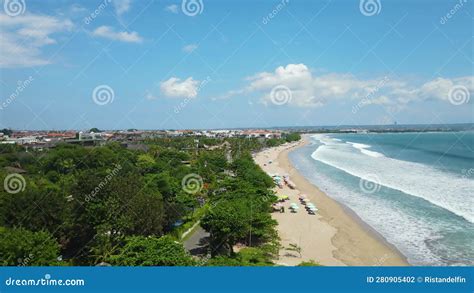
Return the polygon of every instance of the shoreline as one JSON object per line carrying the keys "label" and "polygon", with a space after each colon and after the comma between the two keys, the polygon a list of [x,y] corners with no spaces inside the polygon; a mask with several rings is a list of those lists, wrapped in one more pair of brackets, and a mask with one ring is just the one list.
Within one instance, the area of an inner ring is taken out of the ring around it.
{"label": "shoreline", "polygon": [[[278,195],[289,195],[290,199],[284,203],[286,213],[272,213],[272,218],[276,219],[278,223],[277,229],[280,237],[282,246],[277,264],[286,265],[297,265],[303,261],[314,260],[322,265],[331,266],[405,266],[409,265],[405,257],[391,244],[386,241],[381,234],[368,225],[346,206],[331,198],[310,182],[294,168],[289,159],[288,153],[309,143],[308,135],[303,135],[301,140],[295,143],[287,144],[261,151],[254,156],[255,161],[266,173],[283,175],[288,174],[297,187],[291,190],[286,184],[283,188],[276,187],[275,190]],[[319,209],[316,215],[309,215],[299,202],[297,196],[303,192]],[[290,243],[296,244],[302,249],[300,258],[286,249]],[[301,207],[297,213],[289,213],[289,203],[297,203]]]}

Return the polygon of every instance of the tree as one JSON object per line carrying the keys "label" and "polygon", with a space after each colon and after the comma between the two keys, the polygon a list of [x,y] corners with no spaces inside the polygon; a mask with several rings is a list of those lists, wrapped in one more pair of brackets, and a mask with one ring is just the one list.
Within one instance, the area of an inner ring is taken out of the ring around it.
{"label": "tree", "polygon": [[183,245],[168,236],[164,236],[160,238],[152,237],[132,236],[134,237],[128,237],[124,246],[120,249],[118,254],[110,257],[108,262],[114,265],[129,266],[190,266],[196,264],[192,258],[184,249]]}
{"label": "tree", "polygon": [[151,155],[147,154],[140,154],[138,157],[137,161],[137,165],[142,171],[144,173],[148,172],[152,170],[156,163],[154,159]]}
{"label": "tree", "polygon": [[210,209],[208,213],[201,222],[201,226],[207,231],[210,232],[210,239],[211,250],[213,255],[217,254],[221,250],[225,250],[228,255],[232,254],[233,252],[232,246],[236,244],[239,240],[244,239],[247,234],[250,230],[248,208],[243,201],[237,200],[223,200]]}
{"label": "tree", "polygon": [[59,249],[59,245],[49,233],[44,231],[34,232],[21,228],[17,229],[0,228],[0,265],[5,266],[16,266],[20,265],[25,266],[43,266],[58,265]]}
{"label": "tree", "polygon": [[67,227],[68,218],[69,204],[64,193],[56,186],[44,179],[39,179],[34,182],[29,181],[25,191],[15,194],[9,194],[5,192],[0,192],[0,226],[9,227],[20,227],[35,232],[45,230],[53,234],[59,238]]}
{"label": "tree", "polygon": [[287,142],[297,141],[301,139],[301,135],[300,134],[296,132],[293,132],[288,134],[284,137]]}
{"label": "tree", "polygon": [[288,248],[285,248],[289,251],[293,251],[298,253],[300,258],[302,257],[302,249],[299,245],[292,243],[290,243]]}
{"label": "tree", "polygon": [[4,134],[4,135],[11,136],[13,132],[12,130],[5,128],[1,130],[0,131],[0,132]]}

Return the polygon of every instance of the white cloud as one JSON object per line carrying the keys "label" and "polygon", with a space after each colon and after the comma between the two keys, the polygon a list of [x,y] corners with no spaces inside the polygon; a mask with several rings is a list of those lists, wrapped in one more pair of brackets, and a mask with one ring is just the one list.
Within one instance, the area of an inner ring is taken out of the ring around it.
{"label": "white cloud", "polygon": [[262,102],[266,104],[272,100],[270,95],[272,88],[281,85],[288,87],[291,91],[292,98],[290,104],[302,107],[308,107],[321,106],[331,99],[344,98],[344,97],[353,98],[361,97],[367,94],[370,89],[369,86],[374,86],[377,81],[360,81],[353,76],[348,74],[328,74],[320,76],[314,76],[307,66],[303,64],[289,64],[285,67],[281,66],[276,68],[274,72],[265,72],[259,73],[249,78],[250,84],[246,87],[245,92],[259,92],[263,93]]}
{"label": "white cloud", "polygon": [[158,98],[159,97],[157,97],[150,92],[146,92],[145,97],[146,99],[150,100],[154,100]]}
{"label": "white cloud", "polygon": [[130,32],[120,31],[115,31],[112,27],[106,26],[101,26],[94,30],[92,34],[95,36],[101,37],[124,42],[130,42],[139,43],[143,41],[142,37],[138,35],[138,33],[133,31],[129,33]]}
{"label": "white cloud", "polygon": [[130,10],[131,6],[131,0],[113,0],[113,6],[114,4],[116,14],[120,16],[121,15],[126,12]]}
{"label": "white cloud", "polygon": [[165,7],[165,11],[166,11],[177,14],[178,12],[178,6],[175,4],[173,4]]}
{"label": "white cloud", "polygon": [[78,13],[78,14],[82,13],[87,12],[87,9],[84,7],[76,3],[75,3],[71,5],[70,10],[73,13]]}
{"label": "white cloud", "polygon": [[48,45],[57,44],[52,35],[62,32],[71,30],[73,26],[72,22],[67,19],[60,19],[55,17],[49,16],[30,14],[20,15],[15,17],[11,17],[0,13],[0,67],[8,68],[17,67],[29,67],[45,65],[52,61],[42,56],[41,48]]}
{"label": "white cloud", "polygon": [[160,89],[163,94],[168,97],[186,98],[194,98],[197,96],[199,81],[195,80],[191,77],[188,78],[182,82],[179,78],[173,77],[165,81],[160,84]]}
{"label": "white cloud", "polygon": [[190,53],[197,49],[199,47],[195,44],[190,44],[185,46],[181,49],[185,52],[188,53]]}
{"label": "white cloud", "polygon": [[474,76],[469,76],[450,79],[444,78],[437,78],[419,85],[414,85],[402,80],[396,80],[385,77],[370,79],[359,79],[350,74],[331,73],[315,76],[305,64],[290,64],[276,68],[273,72],[262,72],[247,78],[248,85],[240,90],[229,91],[224,97],[228,97],[243,94],[257,93],[261,95],[261,103],[270,104],[272,100],[270,95],[273,88],[277,86],[285,86],[291,90],[291,100],[287,101],[289,105],[300,107],[314,107],[321,106],[331,101],[338,100],[364,100],[364,104],[385,105],[404,105],[410,102],[434,99],[448,101],[449,91],[456,85],[461,85],[467,88],[470,93],[474,93]]}

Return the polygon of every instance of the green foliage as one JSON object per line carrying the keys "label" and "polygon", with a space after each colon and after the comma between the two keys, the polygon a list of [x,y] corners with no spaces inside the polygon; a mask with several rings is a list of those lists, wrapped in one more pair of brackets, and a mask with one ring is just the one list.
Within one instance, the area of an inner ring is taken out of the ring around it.
{"label": "green foliage", "polygon": [[4,134],[4,135],[11,136],[12,134],[12,130],[5,128],[4,128],[0,130],[0,132]]}
{"label": "green foliage", "polygon": [[230,257],[228,256],[218,256],[211,259],[204,265],[209,266],[273,266],[272,260],[274,255],[268,252],[264,245],[264,247],[247,247],[242,249]]}
{"label": "green foliage", "polygon": [[266,188],[270,188],[274,186],[273,180],[258,166],[254,162],[251,157],[249,153],[243,155],[234,162],[232,167],[240,178],[249,183],[255,186]]}
{"label": "green foliage", "polygon": [[289,133],[284,136],[284,138],[286,142],[290,142],[297,141],[301,139],[301,135],[300,134],[296,132],[291,132],[293,133]]}
{"label": "green foliage", "polygon": [[[2,179],[7,175],[3,167],[17,167],[25,170],[26,190],[12,195],[0,189],[0,226],[2,235],[9,235],[10,242],[0,237],[3,265],[13,265],[12,261],[29,255],[30,246],[41,246],[38,239],[45,239],[45,255],[33,249],[38,257],[35,264],[51,265],[59,253],[68,262],[75,265],[92,265],[113,259],[115,264],[146,265],[193,265],[189,257],[180,246],[162,235],[173,235],[178,239],[181,234],[200,219],[204,228],[211,233],[211,244],[215,256],[222,254],[231,256],[230,262],[248,265],[268,264],[273,252],[267,251],[261,255],[261,250],[275,243],[277,236],[274,228],[277,223],[270,216],[270,207],[274,198],[269,188],[273,187],[273,181],[253,161],[251,153],[273,144],[277,145],[289,140],[289,136],[285,138],[268,140],[240,138],[221,139],[188,137],[160,138],[147,141],[148,151],[132,151],[112,142],[102,147],[87,148],[77,145],[62,144],[50,150],[25,152],[24,148],[16,145],[0,145],[0,174]],[[186,193],[182,187],[182,178],[191,173],[199,174],[204,184],[197,193]],[[239,242],[252,248],[234,255],[232,247]],[[139,257],[141,248],[147,256],[155,257],[151,263]],[[185,222],[179,228],[172,225],[178,220]],[[25,246],[14,245],[23,241]],[[169,259],[164,252],[171,253]],[[90,129],[96,133],[100,129]]]}
{"label": "green foliage", "polygon": [[152,171],[155,166],[156,162],[152,156],[148,154],[139,154],[137,160],[137,167],[146,173],[148,171]]}
{"label": "green foliage", "polygon": [[178,242],[174,241],[171,237],[165,236],[160,238],[152,237],[133,236],[126,239],[124,247],[120,250],[118,254],[111,256],[108,260],[111,264],[123,266],[190,266],[195,264],[191,256],[187,253],[182,245]]}
{"label": "green foliage", "polygon": [[49,233],[44,231],[37,232],[33,232],[23,229],[9,229],[0,227],[0,265],[5,266],[36,266],[59,265],[58,259],[59,255],[59,245]]}
{"label": "green foliage", "polygon": [[276,223],[270,216],[270,208],[273,198],[268,188],[274,186],[271,178],[260,169],[253,161],[249,154],[243,155],[234,162],[232,167],[238,176],[234,179],[221,182],[220,187],[226,191],[211,198],[211,208],[201,222],[201,226],[211,234],[211,250],[214,256],[222,253],[230,256],[233,252],[233,246],[238,243],[244,243],[248,245],[256,245],[267,242],[271,242],[278,237],[274,228]]}
{"label": "green foliage", "polygon": [[304,261],[297,265],[300,266],[321,266],[321,265],[313,260],[308,260],[310,261]]}

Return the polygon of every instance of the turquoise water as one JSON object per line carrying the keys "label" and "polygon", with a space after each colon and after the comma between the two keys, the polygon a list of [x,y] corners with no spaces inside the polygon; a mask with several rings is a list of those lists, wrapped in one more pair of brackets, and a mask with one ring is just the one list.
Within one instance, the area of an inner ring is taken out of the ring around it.
{"label": "turquoise water", "polygon": [[365,222],[377,231],[389,242],[396,246],[412,265],[474,265],[474,132],[445,132],[443,133],[394,133],[372,134],[319,134],[311,136],[311,143],[290,153],[290,159],[297,169],[308,179],[332,197],[351,209]]}

